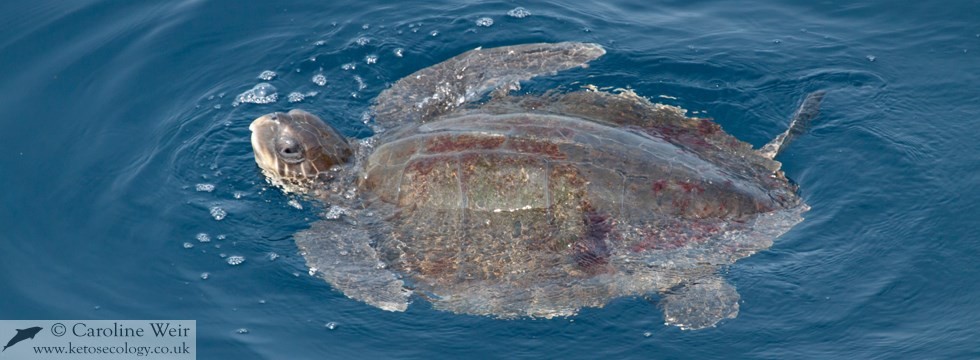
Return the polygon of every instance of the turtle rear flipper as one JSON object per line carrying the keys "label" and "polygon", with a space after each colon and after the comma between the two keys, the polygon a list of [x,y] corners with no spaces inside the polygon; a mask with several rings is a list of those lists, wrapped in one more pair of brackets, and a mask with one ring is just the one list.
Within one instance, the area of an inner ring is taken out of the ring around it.
{"label": "turtle rear flipper", "polygon": [[540,43],[471,50],[430,67],[420,70],[400,80],[379,95],[374,108],[376,123],[387,128],[405,122],[424,122],[451,111],[468,102],[478,100],[494,89],[519,88],[519,82],[541,75],[581,66],[606,53],[599,44],[570,42],[546,44]]}
{"label": "turtle rear flipper", "polygon": [[819,108],[825,94],[825,91],[817,91],[807,95],[803,102],[794,115],[787,130],[768,143],[758,150],[761,156],[772,159],[788,145],[793,140],[799,135],[805,132],[809,129],[811,121],[819,115]]}
{"label": "turtle rear flipper", "polygon": [[351,223],[334,220],[318,220],[308,229],[297,233],[294,237],[306,260],[308,266],[335,288],[351,298],[388,311],[406,311],[408,299],[412,292],[404,287],[404,283],[382,263],[375,249],[371,247],[370,237],[367,231]]}
{"label": "turtle rear flipper", "polygon": [[674,325],[686,330],[694,330],[712,327],[721,320],[728,318],[735,318],[738,314],[740,297],[734,287],[721,278],[713,277],[685,284],[679,289],[665,293],[660,303],[667,324]]}

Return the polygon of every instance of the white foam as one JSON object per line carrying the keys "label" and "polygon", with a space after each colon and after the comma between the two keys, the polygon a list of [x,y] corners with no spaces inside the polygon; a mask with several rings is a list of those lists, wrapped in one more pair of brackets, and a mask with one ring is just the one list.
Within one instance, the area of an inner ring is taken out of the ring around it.
{"label": "white foam", "polygon": [[233,266],[243,264],[241,263],[245,262],[245,257],[237,255],[233,255],[235,256],[231,256],[227,257],[226,261],[228,264]]}
{"label": "white foam", "polygon": [[480,18],[475,22],[477,26],[484,27],[488,27],[492,26],[494,22],[492,18],[488,17],[484,17]]}
{"label": "white foam", "polygon": [[522,7],[517,7],[507,12],[507,15],[516,18],[524,18],[531,15],[531,12],[530,12],[526,9]]}
{"label": "white foam", "polygon": [[219,207],[215,206],[210,209],[210,214],[214,220],[218,221],[222,220],[227,216],[227,212],[223,209]]}
{"label": "white foam", "polygon": [[358,84],[358,91],[363,90],[367,87],[367,86],[364,80],[359,76],[355,75],[354,78],[355,80]]}
{"label": "white foam", "polygon": [[324,86],[327,82],[327,80],[324,74],[317,74],[312,77],[311,81],[317,85],[320,86]]}
{"label": "white foam", "polygon": [[269,70],[265,70],[259,74],[258,78],[265,81],[269,81],[274,79],[277,77],[277,73],[273,71]]}
{"label": "white foam", "polygon": [[292,92],[287,95],[287,98],[288,102],[293,103],[301,102],[305,99],[305,95],[303,93],[297,92]]}
{"label": "white foam", "polygon": [[269,83],[259,83],[252,88],[238,95],[232,105],[237,106],[242,103],[267,104],[276,102],[278,99],[277,89]]}

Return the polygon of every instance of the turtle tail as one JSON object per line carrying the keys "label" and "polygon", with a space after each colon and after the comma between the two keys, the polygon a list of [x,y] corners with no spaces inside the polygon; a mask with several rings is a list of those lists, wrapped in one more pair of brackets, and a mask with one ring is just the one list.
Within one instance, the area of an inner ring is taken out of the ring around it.
{"label": "turtle tail", "polygon": [[758,150],[761,155],[772,160],[777,155],[790,143],[798,136],[807,131],[810,127],[811,121],[818,116],[820,105],[824,97],[826,92],[821,90],[813,92],[807,95],[802,104],[794,115],[789,127],[786,131]]}

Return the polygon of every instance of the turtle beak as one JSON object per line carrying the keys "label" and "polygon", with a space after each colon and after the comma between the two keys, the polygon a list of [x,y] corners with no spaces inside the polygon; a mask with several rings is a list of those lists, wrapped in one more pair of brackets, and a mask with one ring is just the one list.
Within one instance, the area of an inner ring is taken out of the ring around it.
{"label": "turtle beak", "polygon": [[277,160],[274,151],[274,138],[276,133],[275,129],[278,125],[278,120],[274,120],[274,114],[267,114],[256,119],[248,126],[251,133],[251,142],[256,162],[261,168],[274,171],[276,170]]}

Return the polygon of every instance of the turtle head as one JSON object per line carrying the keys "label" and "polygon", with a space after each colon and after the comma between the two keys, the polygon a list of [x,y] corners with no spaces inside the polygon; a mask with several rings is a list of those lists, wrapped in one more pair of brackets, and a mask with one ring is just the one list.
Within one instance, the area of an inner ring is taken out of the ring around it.
{"label": "turtle head", "polygon": [[348,162],[352,156],[352,150],[346,139],[333,128],[316,116],[305,111],[295,109],[285,113],[277,112],[261,116],[252,122],[249,128],[252,132],[251,140],[256,162],[273,184],[279,185],[289,192],[311,192],[317,184],[330,178],[330,168]]}

